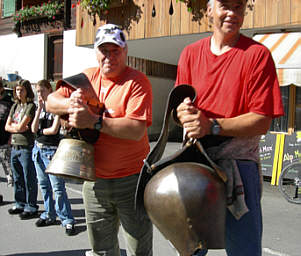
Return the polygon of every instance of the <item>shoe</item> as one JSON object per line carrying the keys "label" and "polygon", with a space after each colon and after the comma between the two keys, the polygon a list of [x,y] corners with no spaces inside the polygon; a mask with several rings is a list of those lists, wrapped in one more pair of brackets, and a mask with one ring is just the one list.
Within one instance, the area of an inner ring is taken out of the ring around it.
{"label": "shoe", "polygon": [[14,207],[9,209],[8,212],[9,214],[14,215],[23,213],[24,209],[23,211],[23,208],[18,208],[14,206]]}
{"label": "shoe", "polygon": [[74,224],[66,224],[65,229],[65,233],[69,236],[75,235],[75,228]]}
{"label": "shoe", "polygon": [[90,251],[86,251],[85,254],[85,256],[93,256],[93,253],[91,249]]}
{"label": "shoe", "polygon": [[13,180],[12,176],[8,175],[7,176],[7,185],[8,187],[12,187],[13,185]]}
{"label": "shoe", "polygon": [[36,226],[39,227],[49,226],[54,224],[55,222],[56,221],[49,218],[43,219],[39,218],[35,223]]}
{"label": "shoe", "polygon": [[192,256],[203,256],[207,255],[208,250],[206,249],[197,249]]}
{"label": "shoe", "polygon": [[23,211],[23,212],[19,214],[19,216],[21,220],[25,220],[35,218],[38,216],[38,212],[37,211],[33,212],[31,212]]}

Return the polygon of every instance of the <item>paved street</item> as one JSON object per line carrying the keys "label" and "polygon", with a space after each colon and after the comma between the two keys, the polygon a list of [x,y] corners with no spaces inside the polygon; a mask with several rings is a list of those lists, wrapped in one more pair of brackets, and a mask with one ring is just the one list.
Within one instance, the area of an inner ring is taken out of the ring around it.
{"label": "paved street", "polygon": [[[77,235],[70,237],[66,236],[62,227],[58,224],[53,226],[38,228],[34,225],[36,219],[28,220],[20,220],[18,216],[10,216],[7,211],[13,204],[13,188],[6,186],[3,169],[0,168],[0,192],[4,198],[4,204],[0,206],[0,255],[17,256],[84,256],[84,252],[89,249],[89,245],[87,237],[83,204],[80,184],[67,184],[67,190],[72,206],[73,213],[77,222]],[[264,181],[263,201],[264,230],[263,245],[263,256],[301,256],[301,245],[300,241],[301,235],[301,205],[288,204],[281,196],[276,187],[270,185],[269,181]],[[154,256],[175,256],[176,254],[169,244],[155,228],[154,239]],[[179,143],[168,143],[165,154],[168,155],[179,147]],[[209,251],[208,256],[219,256],[226,255],[224,250]],[[41,210],[43,209],[43,204],[40,193],[38,202]],[[124,249],[124,241],[120,232],[121,248]],[[123,249],[121,254],[125,255]]]}

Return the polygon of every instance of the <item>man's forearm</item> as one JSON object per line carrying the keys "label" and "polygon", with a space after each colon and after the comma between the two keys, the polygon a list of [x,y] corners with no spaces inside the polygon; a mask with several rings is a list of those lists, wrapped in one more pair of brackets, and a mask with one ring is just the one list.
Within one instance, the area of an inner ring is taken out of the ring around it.
{"label": "man's forearm", "polygon": [[68,113],[69,103],[69,98],[67,98],[63,96],[56,92],[49,94],[46,103],[46,111],[58,115],[64,115]]}
{"label": "man's forearm", "polygon": [[267,116],[262,115],[250,112],[233,118],[217,118],[217,120],[221,126],[222,128],[220,135],[227,136],[233,136],[237,137],[246,136],[254,136],[266,134],[271,124],[272,118]]}
{"label": "man's forearm", "polygon": [[125,118],[105,118],[104,116],[103,121],[103,126],[101,132],[105,133],[111,136],[124,139],[136,140],[137,141],[141,139],[144,135],[147,128],[146,125],[146,121],[134,120],[135,119]]}

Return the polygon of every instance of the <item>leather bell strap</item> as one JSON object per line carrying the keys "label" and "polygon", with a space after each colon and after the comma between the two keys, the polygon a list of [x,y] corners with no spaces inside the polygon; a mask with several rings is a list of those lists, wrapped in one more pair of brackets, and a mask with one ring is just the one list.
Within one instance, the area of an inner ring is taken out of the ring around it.
{"label": "leather bell strap", "polygon": [[[204,155],[208,162],[209,162],[223,182],[226,183],[227,181],[227,177],[225,172],[221,170],[219,166],[214,162],[211,159],[207,154],[202,145],[199,141],[195,140],[192,142],[195,143],[195,144],[201,153]],[[189,142],[188,140],[187,144]]]}
{"label": "leather bell strap", "polygon": [[[67,85],[71,87],[75,90],[77,89],[81,89],[85,92],[85,96],[89,99],[86,103],[91,109],[95,114],[101,114],[104,108],[104,104],[100,102],[93,88],[93,87],[88,78],[84,73],[80,73],[60,80],[56,83],[56,90],[62,86]],[[66,137],[70,136],[75,139],[83,140],[89,143],[93,144],[99,139],[100,132],[95,129],[82,129],[72,128],[69,132],[68,130]],[[65,120],[69,119],[67,114],[60,117]]]}
{"label": "leather bell strap", "polygon": [[[164,120],[162,129],[158,140],[153,149],[144,161],[144,167],[147,172],[151,174],[153,169],[156,168],[154,164],[160,160],[164,152],[168,138],[168,134],[169,120],[172,113],[175,118],[176,114],[176,109],[183,101],[186,97],[190,98],[193,103],[197,95],[196,94],[195,89],[189,85],[184,84],[176,87],[169,93],[168,101],[166,106]],[[222,171],[218,165],[213,162],[207,154],[203,147],[199,141],[195,139],[191,139],[183,142],[183,146],[189,146],[193,144],[197,147],[200,152],[204,155],[207,160],[211,165],[211,166],[216,172],[216,173],[221,179],[225,184],[227,180],[226,173]]]}
{"label": "leather bell strap", "polygon": [[169,120],[172,112],[176,113],[176,108],[177,108],[179,104],[181,104],[186,97],[190,98],[192,102],[195,100],[196,94],[195,90],[192,86],[184,84],[183,84],[176,87],[170,92],[166,106],[165,111],[164,119],[163,120],[163,124],[159,138],[157,142],[145,160],[148,164],[149,165],[150,165],[160,160],[164,152],[168,138],[168,132]]}

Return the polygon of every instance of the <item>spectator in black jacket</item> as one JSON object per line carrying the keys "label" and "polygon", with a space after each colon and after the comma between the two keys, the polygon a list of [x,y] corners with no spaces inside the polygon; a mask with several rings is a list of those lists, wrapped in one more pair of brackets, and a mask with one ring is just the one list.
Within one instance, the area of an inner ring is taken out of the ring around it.
{"label": "spectator in black jacket", "polygon": [[10,164],[10,154],[11,150],[10,141],[10,133],[6,131],[5,130],[5,126],[8,115],[13,102],[12,103],[11,97],[5,90],[4,85],[2,80],[0,80],[0,134],[1,132],[0,141],[0,162],[2,165],[5,174],[7,179],[7,183],[8,187],[13,185],[13,181],[11,169]]}

